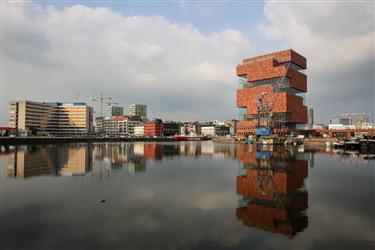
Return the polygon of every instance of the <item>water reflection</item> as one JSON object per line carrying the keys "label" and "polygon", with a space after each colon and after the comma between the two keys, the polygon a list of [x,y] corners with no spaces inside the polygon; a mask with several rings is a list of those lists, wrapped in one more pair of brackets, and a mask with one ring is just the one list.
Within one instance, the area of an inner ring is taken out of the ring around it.
{"label": "water reflection", "polygon": [[308,193],[304,188],[304,181],[308,174],[308,160],[307,155],[291,150],[287,151],[283,148],[256,149],[247,147],[238,147],[237,155],[237,159],[242,162],[236,182],[237,193],[241,195],[239,202],[239,206],[236,210],[236,215],[238,219],[242,220],[245,225],[262,229],[276,233],[280,233],[292,237],[307,227],[308,221],[305,211],[308,207]]}
{"label": "water reflection", "polygon": [[17,146],[12,154],[8,155],[8,177],[19,179],[35,176],[44,175],[66,176],[79,175],[83,175],[91,170],[92,164],[92,152],[91,145],[81,145],[58,145],[36,146]]}
{"label": "water reflection", "polygon": [[[26,245],[33,249],[243,249],[373,249],[373,218],[374,204],[368,201],[374,198],[373,164],[362,161],[354,168],[350,162],[354,159],[359,161],[360,157],[345,153],[337,154],[331,150],[299,147],[258,147],[250,145],[232,145],[190,142],[175,143],[109,143],[32,146],[23,146],[0,148],[1,171],[0,190],[0,241],[3,249],[23,249]],[[75,177],[54,177],[71,175]]]}
{"label": "water reflection", "polygon": [[[196,158],[201,156],[210,156],[215,159],[234,159],[234,149],[225,145],[215,145],[211,143],[167,143],[163,144],[157,143],[101,143],[99,144],[76,144],[17,146],[4,150],[4,154],[8,155],[8,177],[20,179],[44,175],[64,176],[71,175],[77,175],[82,176],[90,172],[92,176],[110,177],[112,171],[120,170],[126,167],[129,173],[138,173],[145,172],[147,168],[147,161],[160,161],[163,159],[172,159],[176,157],[181,157]],[[93,160],[99,163],[100,164],[93,164]]]}

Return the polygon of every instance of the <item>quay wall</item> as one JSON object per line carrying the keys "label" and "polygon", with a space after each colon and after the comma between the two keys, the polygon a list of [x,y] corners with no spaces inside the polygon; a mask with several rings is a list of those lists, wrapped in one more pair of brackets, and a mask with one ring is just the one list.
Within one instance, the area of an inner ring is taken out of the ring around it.
{"label": "quay wall", "polygon": [[109,138],[95,137],[12,137],[0,137],[0,145],[9,145],[32,144],[45,144],[68,143],[74,143],[97,142],[156,142],[173,141],[173,138],[164,137],[156,138],[147,137],[127,138],[107,137]]}

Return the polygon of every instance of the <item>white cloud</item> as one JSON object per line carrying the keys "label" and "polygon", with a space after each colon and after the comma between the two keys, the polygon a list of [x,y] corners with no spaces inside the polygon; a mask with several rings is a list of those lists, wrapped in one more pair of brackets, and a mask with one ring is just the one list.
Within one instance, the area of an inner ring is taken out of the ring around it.
{"label": "white cloud", "polygon": [[[231,118],[235,116],[235,107],[234,94],[236,87],[235,66],[250,49],[250,43],[236,30],[224,30],[204,36],[192,25],[174,23],[161,16],[125,16],[106,8],[92,8],[80,5],[75,5],[59,9],[50,6],[44,7],[34,3],[6,3],[5,10],[3,58],[4,66],[3,88],[4,92],[3,108],[2,112],[6,112],[8,100],[23,98],[42,101],[59,100],[72,100],[78,93],[92,95],[103,93],[111,96],[117,101],[124,105],[136,102],[149,104],[151,116],[156,113],[166,118],[198,119]],[[210,102],[213,107],[201,107],[202,103]],[[212,110],[223,110],[213,114]]]}
{"label": "white cloud", "polygon": [[292,48],[306,57],[308,61],[308,104],[317,109],[315,115],[322,116],[327,120],[332,113],[356,112],[365,111],[374,113],[374,76],[373,72],[375,52],[374,45],[374,9],[372,3],[289,3],[267,2],[264,8],[264,12],[267,22],[259,25],[258,29],[261,34],[270,39],[274,39],[280,42],[282,48]]}

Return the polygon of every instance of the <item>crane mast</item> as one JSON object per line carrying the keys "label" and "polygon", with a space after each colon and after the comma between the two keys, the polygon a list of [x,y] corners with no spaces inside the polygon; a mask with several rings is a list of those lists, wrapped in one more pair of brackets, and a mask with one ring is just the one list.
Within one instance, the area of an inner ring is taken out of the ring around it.
{"label": "crane mast", "polygon": [[91,101],[99,103],[100,113],[100,117],[103,117],[103,108],[104,104],[107,104],[105,105],[110,106],[114,104],[117,105],[120,103],[116,102],[111,101],[114,99],[111,97],[107,97],[105,96],[101,93],[100,95],[96,96],[78,95],[78,97],[84,98],[91,99]]}

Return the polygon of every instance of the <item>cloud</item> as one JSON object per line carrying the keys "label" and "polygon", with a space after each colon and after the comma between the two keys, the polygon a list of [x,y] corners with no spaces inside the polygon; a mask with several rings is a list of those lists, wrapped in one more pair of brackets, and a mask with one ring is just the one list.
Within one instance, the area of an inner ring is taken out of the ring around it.
{"label": "cloud", "polygon": [[4,14],[4,29],[3,60],[4,66],[2,112],[6,113],[8,101],[16,99],[28,99],[40,101],[50,101],[54,100],[71,101],[78,94],[95,95],[103,93],[125,106],[132,103],[148,103],[150,117],[158,115],[164,118],[187,120],[188,119],[200,120],[232,118],[236,116],[235,99],[236,80],[235,66],[251,48],[249,41],[237,30],[222,30],[205,36],[193,25],[175,23],[161,16],[124,16],[115,11],[103,7],[93,8],[81,5],[68,6],[61,9],[50,6],[45,6],[29,3],[6,3]]}
{"label": "cloud", "polygon": [[264,9],[266,21],[258,26],[259,32],[267,38],[280,42],[282,48],[292,48],[308,58],[308,87],[307,104],[316,109],[315,114],[323,120],[327,121],[333,113],[358,112],[366,111],[374,113],[374,98],[375,94],[373,70],[375,66],[374,59],[375,55],[374,48],[374,11],[372,3],[326,3],[322,4],[312,3],[288,3],[266,2]]}

